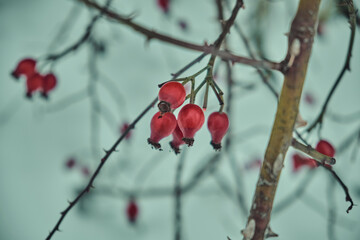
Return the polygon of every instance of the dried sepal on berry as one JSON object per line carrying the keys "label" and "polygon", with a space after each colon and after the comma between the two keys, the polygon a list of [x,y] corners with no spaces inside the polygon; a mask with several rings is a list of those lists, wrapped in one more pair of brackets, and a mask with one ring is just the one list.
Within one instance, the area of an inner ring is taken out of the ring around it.
{"label": "dried sepal on berry", "polygon": [[148,137],[148,143],[152,145],[155,149],[160,149],[161,147],[159,141],[164,138],[170,135],[174,130],[176,126],[176,119],[173,113],[169,112],[162,114],[160,113],[162,112],[157,112],[153,117],[150,124],[151,130],[151,135],[149,139]]}
{"label": "dried sepal on berry", "polygon": [[186,104],[180,111],[178,115],[178,124],[180,129],[183,134],[183,140],[188,146],[192,146],[193,145],[195,133],[201,128],[205,120],[204,114],[202,109],[198,106],[194,104]]}

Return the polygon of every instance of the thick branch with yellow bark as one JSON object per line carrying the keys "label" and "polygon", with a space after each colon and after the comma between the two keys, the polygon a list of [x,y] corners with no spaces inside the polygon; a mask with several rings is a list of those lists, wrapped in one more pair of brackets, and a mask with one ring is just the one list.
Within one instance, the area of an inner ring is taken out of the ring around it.
{"label": "thick branch with yellow bark", "polygon": [[288,41],[288,52],[285,61],[288,65],[288,69],[284,75],[284,81],[280,97],[275,120],[258,181],[256,186],[256,190],[246,228],[242,231],[245,240],[261,240],[274,234],[269,227],[270,217],[277,187],[281,171],[283,167],[283,162],[289,146],[291,145],[293,129],[298,113],[298,108],[312,47],[320,0],[300,0],[297,12],[291,26]]}

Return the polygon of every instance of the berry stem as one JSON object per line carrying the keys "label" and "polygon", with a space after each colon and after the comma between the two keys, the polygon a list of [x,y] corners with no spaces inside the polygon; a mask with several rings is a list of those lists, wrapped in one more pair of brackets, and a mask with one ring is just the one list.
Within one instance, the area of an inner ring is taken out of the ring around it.
{"label": "berry stem", "polygon": [[206,77],[205,82],[206,80],[206,85],[204,97],[203,104],[203,109],[204,111],[207,107],[208,99],[209,83]]}
{"label": "berry stem", "polygon": [[191,81],[191,88],[190,99],[190,103],[193,104],[194,104],[195,100],[196,93],[195,92],[195,78],[192,78]]}

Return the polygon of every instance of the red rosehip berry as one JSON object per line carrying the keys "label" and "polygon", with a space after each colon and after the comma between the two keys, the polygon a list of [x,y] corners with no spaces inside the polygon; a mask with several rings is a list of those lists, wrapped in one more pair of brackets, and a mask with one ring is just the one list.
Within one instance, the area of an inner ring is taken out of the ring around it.
{"label": "red rosehip berry", "polygon": [[214,149],[217,150],[221,149],[221,141],[222,139],[225,135],[228,129],[229,125],[229,120],[227,114],[223,112],[214,112],[209,116],[207,124],[212,138],[211,142],[210,142]]}
{"label": "red rosehip berry", "polygon": [[158,150],[161,146],[159,143],[160,140],[168,136],[173,132],[176,127],[176,119],[173,113],[169,112],[162,114],[158,111],[153,117],[150,124],[151,130],[151,135],[149,139],[148,137],[148,143],[150,144]]}
{"label": "red rosehip berry", "polygon": [[317,144],[315,149],[319,152],[330,157],[334,157],[335,153],[335,149],[332,145],[332,144],[325,140],[320,140]]}
{"label": "red rosehip berry", "polygon": [[180,129],[183,134],[183,140],[188,146],[192,146],[194,141],[194,136],[197,131],[201,128],[203,124],[205,119],[203,111],[200,107],[194,104],[186,104],[180,111],[178,115],[178,124]]}
{"label": "red rosehip berry", "polygon": [[183,138],[183,134],[180,129],[177,123],[175,130],[172,133],[173,140],[170,143],[171,148],[174,150],[175,154],[179,154],[180,152],[179,146],[186,143],[182,140]]}
{"label": "red rosehip berry", "polygon": [[170,5],[170,0],[157,0],[157,4],[160,9],[165,13],[168,13]]}
{"label": "red rosehip berry", "polygon": [[301,167],[306,166],[310,167],[312,169],[317,167],[318,166],[315,160],[314,160],[310,158],[305,157],[302,155],[296,153],[292,155],[293,165],[293,172],[298,172]]}
{"label": "red rosehip berry", "polygon": [[[321,153],[330,157],[334,157],[335,153],[335,149],[332,144],[325,140],[320,140],[317,144],[315,148],[317,151]],[[332,168],[332,166],[328,164],[325,164],[325,167]]]}
{"label": "red rosehip berry", "polygon": [[14,71],[12,72],[12,76],[17,79],[18,78],[22,75],[24,75],[27,77],[29,77],[35,73],[36,61],[36,60],[30,58],[26,58],[22,60],[18,63],[18,64]]}
{"label": "red rosehip berry", "polygon": [[175,109],[182,105],[185,100],[186,96],[186,92],[184,87],[181,83],[177,82],[168,82],[161,87],[159,91],[158,97],[160,101],[158,105],[159,109],[162,113],[172,111],[170,110]]}
{"label": "red rosehip berry", "polygon": [[26,88],[27,86],[26,96],[29,98],[31,98],[33,93],[37,90],[41,88],[43,80],[43,76],[38,73],[34,73],[32,76],[27,78],[26,81]]}
{"label": "red rosehip berry", "polygon": [[135,200],[136,199],[130,199],[127,205],[126,209],[126,213],[128,221],[133,224],[136,222],[138,216],[139,210],[138,206]]}
{"label": "red rosehip berry", "polygon": [[43,78],[42,85],[42,96],[45,98],[49,97],[48,96],[48,92],[49,92],[54,89],[57,83],[57,79],[55,75],[51,73],[48,73],[50,74],[46,74]]}

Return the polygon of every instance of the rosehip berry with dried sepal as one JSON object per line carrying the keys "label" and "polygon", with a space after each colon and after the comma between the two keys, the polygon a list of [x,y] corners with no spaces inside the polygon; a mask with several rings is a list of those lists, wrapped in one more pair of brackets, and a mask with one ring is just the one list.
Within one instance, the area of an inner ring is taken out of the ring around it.
{"label": "rosehip berry with dried sepal", "polygon": [[178,115],[178,125],[180,129],[183,134],[183,140],[188,146],[192,146],[194,141],[194,136],[197,131],[201,128],[203,124],[205,119],[203,111],[199,106],[190,103],[190,104],[185,105],[180,111]]}
{"label": "rosehip berry with dried sepal", "polygon": [[25,75],[27,77],[31,77],[35,72],[36,62],[37,61],[31,58],[26,58],[22,60],[18,63],[18,64],[14,71],[11,73],[14,78],[18,79],[21,75]]}
{"label": "rosehip berry with dried sepal", "polygon": [[183,138],[183,134],[178,125],[177,123],[175,130],[172,133],[173,140],[170,143],[171,148],[174,150],[175,154],[179,154],[180,152],[179,146],[186,143],[182,140]]}
{"label": "rosehip berry with dried sepal", "polygon": [[26,96],[29,98],[31,98],[33,93],[41,88],[43,80],[43,76],[38,73],[34,73],[32,76],[27,78],[26,81],[26,85],[27,89],[26,92]]}
{"label": "rosehip berry with dried sepal", "polygon": [[151,135],[149,139],[148,137],[148,143],[152,145],[155,149],[158,149],[162,147],[159,143],[160,140],[170,135],[174,130],[176,126],[176,119],[173,113],[169,112],[162,114],[158,111],[153,117],[150,124],[151,130]]}
{"label": "rosehip berry with dried sepal", "polygon": [[139,210],[138,206],[134,198],[130,198],[130,199],[127,205],[126,210],[126,215],[129,222],[130,223],[135,224],[138,216]]}
{"label": "rosehip berry with dried sepal", "polygon": [[221,148],[221,141],[222,139],[225,135],[228,129],[229,125],[229,120],[227,114],[223,112],[213,112],[208,118],[208,123],[207,121],[208,128],[212,137],[211,144],[215,150],[220,150]]}
{"label": "rosehip berry with dried sepal", "polygon": [[185,100],[186,96],[186,92],[184,87],[181,83],[177,82],[168,82],[161,87],[159,91],[158,97],[160,101],[159,105],[158,103],[159,111],[163,113],[168,112],[172,110],[177,108],[182,105]]}
{"label": "rosehip berry with dried sepal", "polygon": [[57,84],[57,80],[56,76],[52,73],[48,73],[50,74],[46,74],[43,78],[42,85],[42,95],[44,98],[48,98],[48,93],[55,88],[56,84]]}

